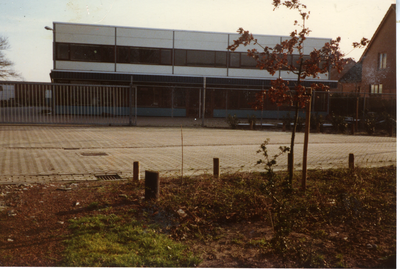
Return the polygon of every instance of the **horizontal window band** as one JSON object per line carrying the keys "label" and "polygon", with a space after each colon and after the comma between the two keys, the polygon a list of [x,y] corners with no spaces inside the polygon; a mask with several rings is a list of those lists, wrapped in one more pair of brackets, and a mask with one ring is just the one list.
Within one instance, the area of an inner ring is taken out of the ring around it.
{"label": "horizontal window band", "polygon": [[[80,44],[70,43],[56,43],[55,48],[55,60],[70,61],[93,62],[118,63],[127,64],[138,64],[176,66],[213,67],[224,68],[258,69],[256,60],[248,56],[246,52],[211,51],[207,50],[173,49],[165,48],[135,47],[108,45]],[[288,61],[296,67],[298,65],[295,61],[299,59],[299,55],[289,55]],[[281,70],[287,70],[287,67],[282,67]],[[309,56],[305,55],[304,58],[308,59]]]}

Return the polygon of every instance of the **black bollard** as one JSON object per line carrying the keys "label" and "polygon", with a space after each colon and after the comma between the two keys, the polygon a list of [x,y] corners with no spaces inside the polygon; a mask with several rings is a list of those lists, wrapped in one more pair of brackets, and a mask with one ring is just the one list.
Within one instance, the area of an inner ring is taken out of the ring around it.
{"label": "black bollard", "polygon": [[135,181],[135,182],[140,180],[140,162],[136,161],[133,164],[133,181]]}
{"label": "black bollard", "polygon": [[219,158],[213,158],[213,176],[216,178],[220,178],[220,165]]}
{"label": "black bollard", "polygon": [[148,200],[153,199],[158,200],[159,196],[159,188],[160,184],[159,177],[159,172],[153,171],[147,171],[146,169],[145,174],[145,200]]}
{"label": "black bollard", "polygon": [[353,171],[355,169],[354,158],[355,160],[354,156],[354,155],[355,154],[351,153],[349,155],[349,169]]}

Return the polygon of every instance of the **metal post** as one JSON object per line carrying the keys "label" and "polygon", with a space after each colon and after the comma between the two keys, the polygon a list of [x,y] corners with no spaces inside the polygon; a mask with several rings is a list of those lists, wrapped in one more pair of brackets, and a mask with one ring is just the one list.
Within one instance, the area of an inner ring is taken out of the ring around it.
{"label": "metal post", "polygon": [[132,99],[133,95],[132,97],[133,91],[133,78],[131,75],[131,80],[129,90],[129,126],[132,126],[133,125],[132,118],[133,114],[132,111],[133,101]]}
{"label": "metal post", "polygon": [[198,117],[200,120],[201,116],[201,109],[202,105],[201,98],[201,88],[199,88],[199,113]]}
{"label": "metal post", "polygon": [[330,102],[330,94],[328,90],[327,94],[328,98],[327,99],[327,113],[329,116]]}
{"label": "metal post", "polygon": [[365,116],[366,100],[366,94],[364,91],[364,95],[363,108],[363,115],[362,124],[362,128],[365,128]]}
{"label": "metal post", "polygon": [[312,102],[311,113],[312,115],[315,111],[315,94],[313,94],[312,97]]}
{"label": "metal post", "polygon": [[356,103],[356,120],[355,127],[355,131],[358,132],[358,126],[359,116],[358,112],[359,108],[359,96],[357,96]]}
{"label": "metal post", "polygon": [[205,107],[206,93],[206,77],[204,77],[203,80],[203,100],[202,107],[203,105],[202,114],[202,127],[204,127],[205,115],[205,109],[206,105]]}
{"label": "metal post", "polygon": [[261,109],[262,107],[261,112],[261,123],[260,121],[261,126],[260,127],[262,131],[263,125],[263,114],[264,98],[264,85],[262,85],[262,102]]}
{"label": "metal post", "polygon": [[174,87],[172,87],[171,90],[171,118],[173,118],[174,112]]}
{"label": "metal post", "polygon": [[134,125],[137,126],[137,90],[138,90],[136,85],[135,87],[135,121]]}
{"label": "metal post", "polygon": [[227,120],[228,116],[228,112],[227,114],[228,106],[228,91],[226,88],[225,92],[226,94],[225,93],[226,100],[226,104],[224,105],[226,105],[225,110],[226,114],[225,112],[225,117]]}

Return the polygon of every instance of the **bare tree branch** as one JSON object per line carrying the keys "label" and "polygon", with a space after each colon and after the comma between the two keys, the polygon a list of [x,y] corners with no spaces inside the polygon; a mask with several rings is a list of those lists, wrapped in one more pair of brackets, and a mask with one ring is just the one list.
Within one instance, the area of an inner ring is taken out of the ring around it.
{"label": "bare tree branch", "polygon": [[13,69],[13,62],[7,59],[4,53],[4,51],[8,50],[10,47],[8,41],[9,40],[5,37],[0,36],[0,80],[17,79],[22,79],[22,76]]}

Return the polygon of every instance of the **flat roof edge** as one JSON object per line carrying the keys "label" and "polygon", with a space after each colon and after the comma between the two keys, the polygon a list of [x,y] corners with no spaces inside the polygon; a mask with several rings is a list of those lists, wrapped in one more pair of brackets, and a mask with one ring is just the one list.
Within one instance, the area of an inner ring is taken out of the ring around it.
{"label": "flat roof edge", "polygon": [[[217,34],[236,35],[240,35],[236,32],[214,32],[210,31],[190,30],[175,29],[155,28],[140,27],[128,26],[106,25],[81,23],[63,22],[53,22],[53,24],[77,25],[101,27],[120,28],[148,30],[167,31],[182,32],[204,33],[211,34]],[[276,35],[262,34],[254,33],[252,34],[257,36],[274,37],[282,37],[286,38],[291,36],[289,35]],[[307,37],[307,39],[320,40],[332,40],[332,38],[316,37]]]}

